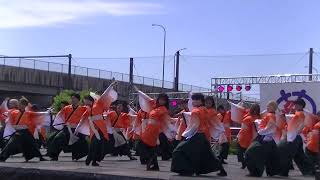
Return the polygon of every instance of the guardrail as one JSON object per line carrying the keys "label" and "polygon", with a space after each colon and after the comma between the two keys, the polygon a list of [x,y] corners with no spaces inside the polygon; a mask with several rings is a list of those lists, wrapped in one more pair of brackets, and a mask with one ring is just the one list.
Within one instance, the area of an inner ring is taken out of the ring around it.
{"label": "guardrail", "polygon": [[[68,73],[68,65],[66,64],[52,62],[25,57],[19,57],[15,58],[3,56],[0,59],[0,65],[10,66],[23,68],[27,68],[37,70],[50,71],[48,72]],[[91,68],[71,65],[71,74],[83,76],[92,77],[111,80],[112,79],[125,82],[129,82],[129,74],[122,73],[109,71],[105,70]],[[133,75],[133,83],[138,84],[155,87],[162,87],[162,80],[157,79]],[[201,92],[210,91],[210,89],[197,86],[190,85],[179,83],[179,91],[190,91]],[[164,81],[164,88],[169,89],[173,89],[174,83],[169,81]],[[59,58],[63,58],[67,59],[67,56],[64,57],[60,56],[46,56],[45,60],[46,59],[55,58],[55,59]]]}

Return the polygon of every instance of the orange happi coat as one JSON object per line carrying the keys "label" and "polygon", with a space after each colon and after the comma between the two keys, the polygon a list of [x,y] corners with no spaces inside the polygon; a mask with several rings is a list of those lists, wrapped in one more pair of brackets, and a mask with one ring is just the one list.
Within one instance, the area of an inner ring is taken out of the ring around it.
{"label": "orange happi coat", "polygon": [[168,115],[168,111],[166,107],[164,106],[158,106],[160,107],[156,107],[150,111],[149,116],[149,121],[145,129],[142,133],[141,140],[146,144],[152,147],[155,147],[157,143],[157,141],[163,125],[167,119]]}
{"label": "orange happi coat", "polygon": [[247,115],[242,121],[242,123],[241,128],[238,135],[238,141],[239,145],[243,148],[248,148],[252,141],[256,133],[256,129],[255,126],[254,121],[260,117],[258,116]]}
{"label": "orange happi coat", "polygon": [[60,113],[62,116],[65,123],[68,123],[77,125],[80,121],[82,116],[87,109],[85,106],[78,106],[74,108],[72,105],[67,105],[69,106],[65,106],[60,112]]}
{"label": "orange happi coat", "polygon": [[311,132],[309,133],[307,143],[307,149],[311,151],[311,152],[318,153],[319,153],[319,142],[320,144],[319,140],[320,136],[319,137],[320,129],[320,122],[316,123],[313,127]]}

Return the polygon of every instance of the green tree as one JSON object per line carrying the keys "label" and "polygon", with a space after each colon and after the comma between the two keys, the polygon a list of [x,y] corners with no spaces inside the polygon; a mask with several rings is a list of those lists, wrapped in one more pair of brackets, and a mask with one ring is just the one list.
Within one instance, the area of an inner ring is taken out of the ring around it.
{"label": "green tree", "polygon": [[[66,102],[71,103],[71,95],[76,92],[72,90],[64,90],[59,93],[59,94],[54,97],[54,101],[53,106],[54,110],[56,113],[60,111],[62,106],[62,102]],[[89,95],[89,94],[91,90],[84,90],[80,92],[77,93],[79,93],[81,98],[81,102],[83,102],[83,100],[84,96]]]}

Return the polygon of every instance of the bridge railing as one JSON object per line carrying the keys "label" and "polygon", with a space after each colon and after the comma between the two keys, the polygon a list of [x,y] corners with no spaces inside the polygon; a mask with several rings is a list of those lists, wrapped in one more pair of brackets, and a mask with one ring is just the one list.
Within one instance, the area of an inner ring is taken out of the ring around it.
{"label": "bridge railing", "polygon": [[[41,70],[51,72],[64,73],[68,73],[68,65],[66,64],[51,62],[45,60],[50,60],[50,57],[44,58],[44,60],[40,58],[39,59],[29,58],[10,58],[3,56],[0,59],[0,65],[2,65],[23,68],[27,68],[37,70]],[[110,80],[113,79],[125,82],[129,82],[129,74],[109,71],[105,70],[91,68],[71,65],[71,74],[77,75],[97,78]],[[138,84],[155,87],[162,87],[162,80],[146,77],[133,75],[133,83]],[[185,84],[179,83],[179,91],[187,91],[204,92],[209,91],[212,89],[202,87]],[[164,81],[164,88],[169,89],[173,89],[174,83],[169,81]]]}

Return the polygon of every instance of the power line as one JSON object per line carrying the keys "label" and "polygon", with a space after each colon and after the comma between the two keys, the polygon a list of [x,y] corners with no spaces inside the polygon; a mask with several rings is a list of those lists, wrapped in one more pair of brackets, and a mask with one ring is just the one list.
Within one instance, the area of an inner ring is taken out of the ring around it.
{"label": "power line", "polygon": [[[90,61],[90,59],[95,60],[130,60],[128,59],[133,58],[137,60],[142,59],[154,59],[159,58],[159,59],[161,58],[162,60],[163,56],[139,56],[135,57],[74,57],[80,60],[84,59],[87,60],[89,59]],[[169,58],[174,56],[166,56],[166,58]]]}
{"label": "power line", "polygon": [[253,56],[251,57],[260,56],[278,56],[295,55],[299,55],[307,53],[305,52],[302,52],[298,53],[282,53],[266,54],[242,54],[226,55],[182,55],[186,57],[201,58],[221,58],[238,57],[248,57]]}
{"label": "power line", "polygon": [[[294,53],[284,53],[258,54],[241,54],[223,55],[181,55],[181,56],[193,58],[221,58],[240,57],[248,57],[267,56],[282,56],[299,55],[307,53],[305,52],[298,52]],[[138,56],[134,57],[135,56],[131,57],[74,57],[80,60],[83,59],[103,60],[128,60],[131,58],[135,58],[136,60],[145,59],[149,59],[147,60],[153,59],[153,60],[158,58],[160,59],[164,57],[162,56]],[[165,57],[171,59],[171,57],[175,57],[170,55]]]}
{"label": "power line", "polygon": [[304,60],[302,59],[306,57],[304,56],[306,56],[310,53],[308,52],[304,54],[303,55],[303,56],[296,61],[295,64],[297,64],[301,62],[301,60]]}

